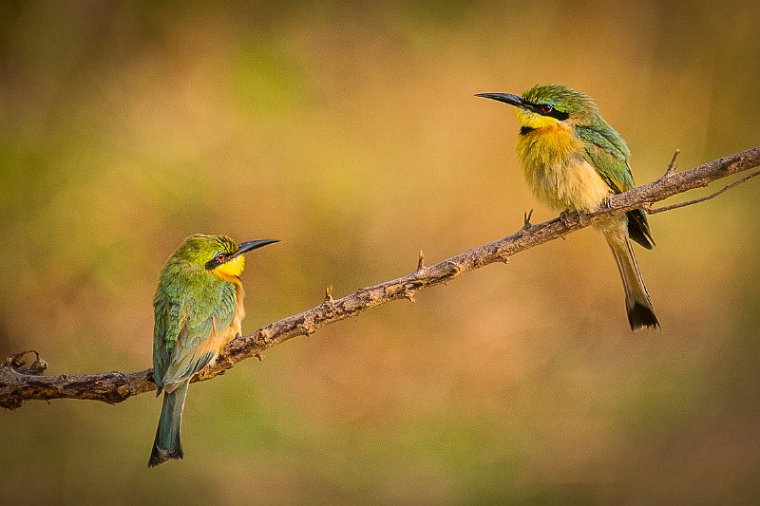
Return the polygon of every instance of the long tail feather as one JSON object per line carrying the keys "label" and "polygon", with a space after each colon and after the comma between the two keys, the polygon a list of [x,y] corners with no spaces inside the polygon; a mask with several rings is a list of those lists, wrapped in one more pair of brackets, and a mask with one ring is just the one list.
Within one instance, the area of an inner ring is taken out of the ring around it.
{"label": "long tail feather", "polygon": [[183,458],[183,453],[180,441],[181,418],[189,383],[187,380],[181,384],[172,392],[165,392],[163,402],[161,414],[151,454],[148,463],[148,467],[154,467],[169,460]]}
{"label": "long tail feather", "polygon": [[605,236],[615,258],[624,286],[628,319],[631,329],[635,331],[645,328],[659,328],[659,322],[655,314],[649,295],[638,266],[630,240],[626,237],[615,233],[605,233]]}

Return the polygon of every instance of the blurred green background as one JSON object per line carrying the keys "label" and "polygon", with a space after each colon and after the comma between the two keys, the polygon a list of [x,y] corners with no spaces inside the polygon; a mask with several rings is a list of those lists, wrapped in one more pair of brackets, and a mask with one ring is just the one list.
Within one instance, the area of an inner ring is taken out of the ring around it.
{"label": "blurred green background", "polygon": [[[162,262],[192,232],[226,233],[238,240],[278,237],[282,243],[252,254],[247,273],[247,331],[318,304],[329,284],[337,296],[412,271],[421,248],[430,263],[507,235],[522,226],[523,212],[535,207],[534,223],[555,216],[529,195],[513,153],[518,124],[509,107],[473,97],[479,91],[521,92],[537,83],[564,83],[589,93],[632,148],[634,173],[641,184],[662,174],[675,148],[682,149],[681,166],[687,168],[760,143],[756,112],[760,109],[760,3],[695,1],[425,2],[193,2],[50,1],[3,2],[0,8],[0,287],[0,353],[36,348],[50,364],[49,374],[141,370],[151,365],[152,296]],[[161,403],[148,393],[116,406],[80,401],[33,402],[1,414],[0,504],[140,503],[236,504],[747,504],[760,502],[760,350],[759,183],[750,182],[710,202],[650,218],[658,248],[638,253],[663,331],[629,333],[619,277],[605,243],[589,229],[420,294],[417,303],[395,302],[271,350],[262,363],[249,359],[214,381],[193,385],[183,419],[184,460],[149,470],[145,468]]]}

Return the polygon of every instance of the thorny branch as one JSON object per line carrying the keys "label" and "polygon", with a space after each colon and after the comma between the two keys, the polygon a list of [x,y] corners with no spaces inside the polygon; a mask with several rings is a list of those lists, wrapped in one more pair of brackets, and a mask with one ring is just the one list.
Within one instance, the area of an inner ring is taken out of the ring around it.
{"label": "thorny branch", "polygon": [[[327,289],[322,303],[311,309],[269,324],[252,334],[238,337],[230,343],[214,367],[201,371],[193,381],[208,380],[222,373],[240,361],[253,356],[260,357],[265,350],[297,336],[312,334],[323,326],[355,316],[368,309],[398,299],[413,299],[417,292],[495,262],[507,262],[512,255],[566,235],[596,222],[612,213],[638,208],[650,208],[651,204],[693,189],[707,186],[714,181],[760,166],[760,145],[704,164],[682,172],[675,172],[676,153],[663,176],[657,180],[610,198],[609,205],[586,215],[574,213],[539,224],[530,224],[530,213],[525,216],[522,228],[511,235],[486,245],[472,249],[427,267],[421,251],[415,270],[405,276],[364,288],[335,300],[331,288]],[[35,351],[10,356],[0,367],[0,406],[9,409],[19,408],[24,401],[65,398],[97,400],[110,403],[117,403],[155,388],[151,370],[125,373],[112,372],[90,375],[71,375],[45,376],[41,374],[47,366]],[[651,212],[661,212],[710,199],[760,173],[757,171],[704,198],[656,209]],[[24,356],[34,352],[36,359],[31,366],[24,366]]]}
{"label": "thorny branch", "polygon": [[730,189],[743,183],[750,179],[760,175],[760,170],[751,173],[725,186],[721,189],[706,196],[699,198],[670,205],[647,210],[648,214],[656,214],[684,207],[709,200],[718,196]]}

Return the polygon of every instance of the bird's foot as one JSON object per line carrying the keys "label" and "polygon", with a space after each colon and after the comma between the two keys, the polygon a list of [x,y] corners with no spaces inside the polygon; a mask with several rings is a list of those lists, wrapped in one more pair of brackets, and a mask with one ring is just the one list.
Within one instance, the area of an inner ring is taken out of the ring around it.
{"label": "bird's foot", "polygon": [[577,221],[577,223],[584,227],[589,225],[590,221],[588,217],[585,213],[578,211],[568,209],[560,213],[559,218],[566,227],[570,228],[573,223]]}

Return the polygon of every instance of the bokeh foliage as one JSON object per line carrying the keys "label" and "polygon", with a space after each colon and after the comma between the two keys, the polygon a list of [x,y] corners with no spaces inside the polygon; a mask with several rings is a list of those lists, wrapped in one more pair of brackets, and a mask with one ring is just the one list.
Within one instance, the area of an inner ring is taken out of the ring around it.
{"label": "bokeh foliage", "polygon": [[[339,295],[413,270],[420,248],[431,262],[506,235],[521,226],[523,212],[535,206],[534,221],[553,217],[526,190],[513,153],[517,124],[507,107],[471,97],[485,91],[520,92],[536,83],[563,82],[594,95],[606,117],[630,143],[636,179],[643,183],[659,176],[677,147],[685,168],[758,143],[760,6],[757,2],[363,2],[118,2],[4,1],[0,7],[0,215],[0,353],[37,348],[50,363],[51,374],[143,369],[150,365],[152,325],[151,298],[162,263],[184,236],[199,231],[229,234],[240,241],[274,236],[283,242],[253,255],[246,273],[249,330],[319,303],[327,284]],[[756,375],[760,360],[758,183],[752,182],[708,203],[651,218],[658,248],[638,255],[663,327],[662,332],[629,334],[615,263],[594,231],[584,231],[420,295],[416,304],[395,303],[272,350],[263,362],[247,361],[212,382],[194,385],[188,398],[183,437],[187,458],[150,471],[145,466],[161,403],[147,394],[117,406],[68,401],[32,404],[0,415],[3,450],[0,503],[277,503],[552,504],[751,503],[760,500],[760,403]]]}

